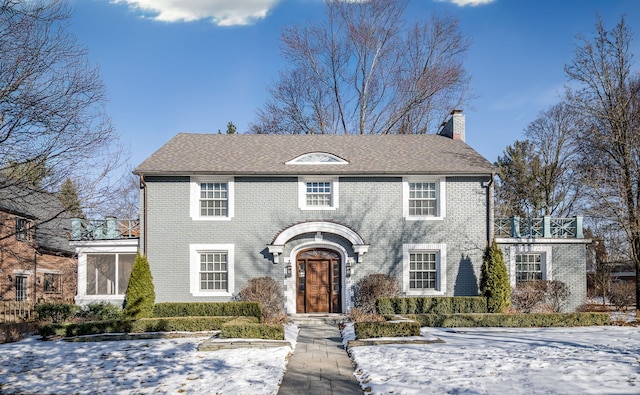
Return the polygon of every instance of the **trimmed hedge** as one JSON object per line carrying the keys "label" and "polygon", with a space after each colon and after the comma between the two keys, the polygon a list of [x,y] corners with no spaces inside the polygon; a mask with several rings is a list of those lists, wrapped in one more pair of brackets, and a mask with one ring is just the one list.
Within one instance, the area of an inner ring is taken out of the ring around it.
{"label": "trimmed hedge", "polygon": [[244,316],[255,317],[259,319],[262,317],[262,306],[257,302],[201,302],[197,303],[159,303],[154,306],[154,317],[178,317],[201,316],[234,316],[232,317]]}
{"label": "trimmed hedge", "polygon": [[[230,321],[237,319],[238,317],[227,316],[223,317],[180,317],[158,318],[146,318],[135,320],[121,320],[97,321],[73,324],[52,324],[39,327],[38,331],[41,336],[45,338],[55,336],[70,337],[74,336],[91,335],[106,333],[132,333],[155,332],[170,332],[174,331],[195,332],[221,330],[224,324]],[[243,317],[250,322],[257,323],[258,319],[254,317]]]}
{"label": "trimmed hedge", "polygon": [[420,323],[416,321],[403,320],[401,321],[371,322],[358,322],[354,323],[354,328],[356,339],[362,339],[386,337],[395,337],[418,336],[420,335]]}
{"label": "trimmed hedge", "polygon": [[433,314],[425,314],[409,315],[406,317],[416,320],[421,326],[430,327],[520,327],[524,328],[529,327],[563,327],[586,326],[598,326],[611,325],[610,315],[607,313],[537,313],[515,314],[505,314],[490,313],[486,314],[445,314],[441,315]]}
{"label": "trimmed hedge", "polygon": [[386,315],[399,314],[447,314],[470,313],[487,313],[487,298],[479,296],[475,297],[426,297],[404,298],[378,298],[376,306],[378,314]]}
{"label": "trimmed hedge", "polygon": [[220,334],[220,338],[245,338],[256,339],[279,340],[284,340],[284,326],[281,324],[262,324],[246,319],[249,317],[240,317],[240,318],[230,321],[222,325]]}

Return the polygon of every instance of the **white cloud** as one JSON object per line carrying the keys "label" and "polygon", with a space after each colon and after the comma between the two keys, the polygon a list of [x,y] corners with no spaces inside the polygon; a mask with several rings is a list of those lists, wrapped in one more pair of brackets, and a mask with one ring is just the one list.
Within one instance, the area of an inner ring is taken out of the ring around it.
{"label": "white cloud", "polygon": [[477,6],[482,5],[489,4],[495,1],[496,0],[439,0],[442,1],[448,1],[462,7],[467,6]]}
{"label": "white cloud", "polygon": [[217,25],[222,26],[245,25],[249,24],[256,20],[265,18],[267,14],[280,0],[112,0],[112,2],[128,4],[130,8],[150,14],[154,20],[169,22],[187,22],[199,20],[210,20]]}

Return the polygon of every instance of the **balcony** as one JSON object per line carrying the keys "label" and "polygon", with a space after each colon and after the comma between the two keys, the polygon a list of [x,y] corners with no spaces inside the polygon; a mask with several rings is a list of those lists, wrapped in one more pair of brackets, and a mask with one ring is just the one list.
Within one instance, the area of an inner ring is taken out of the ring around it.
{"label": "balcony", "polygon": [[495,219],[495,237],[510,238],[540,238],[563,239],[583,239],[583,217],[579,216],[568,218],[553,218],[549,216],[539,218],[526,218],[516,217]]}
{"label": "balcony", "polygon": [[111,240],[138,239],[140,232],[140,219],[117,219],[114,217],[108,217],[101,220],[92,220],[77,218],[71,218],[71,241],[102,240]]}

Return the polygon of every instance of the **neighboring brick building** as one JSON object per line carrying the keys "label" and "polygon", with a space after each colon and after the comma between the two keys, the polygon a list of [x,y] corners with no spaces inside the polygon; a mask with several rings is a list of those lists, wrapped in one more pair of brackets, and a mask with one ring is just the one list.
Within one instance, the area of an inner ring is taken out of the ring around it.
{"label": "neighboring brick building", "polygon": [[0,186],[0,300],[6,301],[53,302],[72,302],[76,292],[77,274],[74,250],[69,244],[70,223],[62,205],[55,195],[32,188],[10,185],[6,182]]}
{"label": "neighboring brick building", "polygon": [[[406,296],[432,295],[439,296],[477,295],[484,248],[493,236],[493,165],[465,143],[465,118],[456,110],[438,135],[246,135],[178,134],[134,170],[141,178],[141,250],[148,257],[154,281],[157,302],[227,301],[252,277],[270,276],[281,284],[286,298],[285,307],[288,314],[310,312],[347,312],[353,307],[353,285],[368,273],[386,273],[397,277]],[[570,281],[585,281],[585,275],[554,265],[563,275],[572,276]]]}

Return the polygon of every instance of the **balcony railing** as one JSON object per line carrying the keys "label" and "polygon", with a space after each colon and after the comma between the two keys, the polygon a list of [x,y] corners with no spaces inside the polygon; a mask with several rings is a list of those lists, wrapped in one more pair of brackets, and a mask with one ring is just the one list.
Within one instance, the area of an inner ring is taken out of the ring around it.
{"label": "balcony railing", "polygon": [[71,218],[72,229],[71,236],[71,241],[94,240],[107,240],[130,239],[139,238],[140,230],[140,223],[139,219],[117,219],[114,217],[108,217],[101,220],[90,220],[78,218]]}
{"label": "balcony railing", "polygon": [[553,218],[549,216],[539,218],[526,218],[516,217],[495,219],[495,237],[520,238],[576,238],[580,239],[584,238],[583,231],[583,217],[579,216],[568,218]]}

